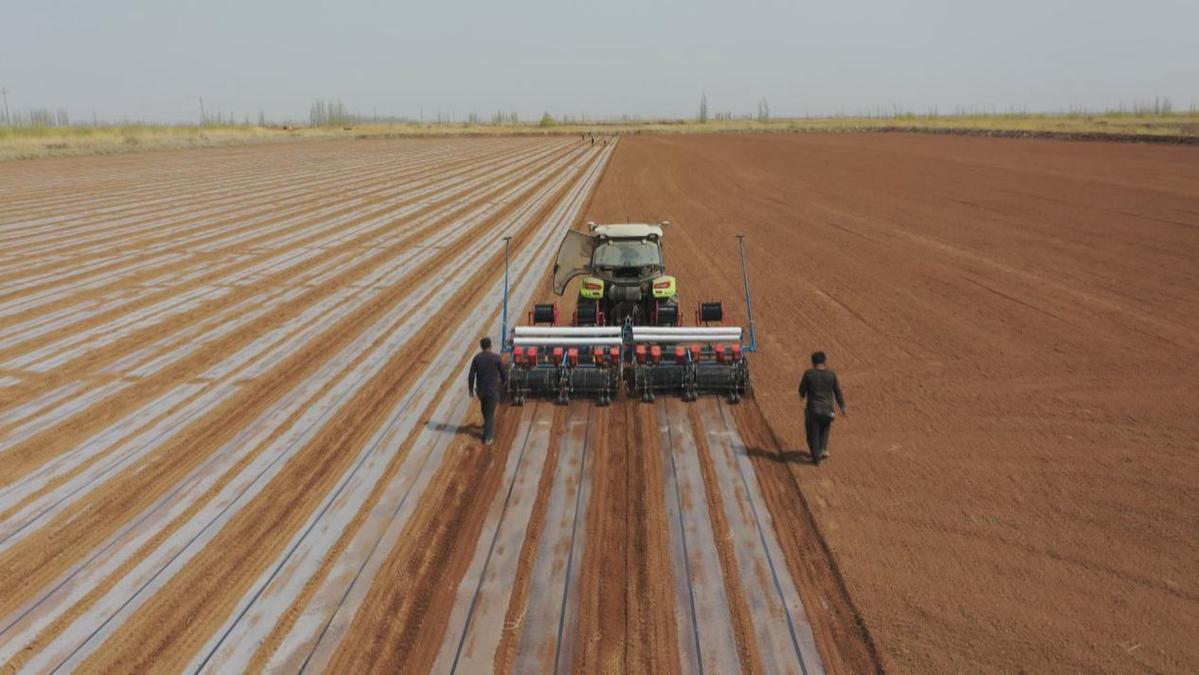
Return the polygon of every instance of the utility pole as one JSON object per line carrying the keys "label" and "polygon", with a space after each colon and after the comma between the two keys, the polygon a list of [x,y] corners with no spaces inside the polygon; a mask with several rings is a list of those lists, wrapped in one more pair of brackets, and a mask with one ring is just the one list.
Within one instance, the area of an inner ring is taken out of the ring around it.
{"label": "utility pole", "polygon": [[6,88],[4,89],[0,89],[0,94],[4,95],[3,96],[4,102],[4,113],[5,111],[4,121],[5,125],[10,125],[10,117],[7,96],[8,92]]}
{"label": "utility pole", "polygon": [[201,126],[207,126],[207,119],[202,96],[199,99],[201,115]]}

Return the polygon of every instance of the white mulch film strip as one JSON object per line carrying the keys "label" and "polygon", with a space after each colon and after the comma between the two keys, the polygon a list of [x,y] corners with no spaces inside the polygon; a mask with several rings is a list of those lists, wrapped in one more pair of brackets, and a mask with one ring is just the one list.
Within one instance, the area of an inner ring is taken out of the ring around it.
{"label": "white mulch film strip", "polygon": [[[280,167],[245,161],[228,173],[173,170],[147,177],[143,185],[95,192],[82,203],[25,183],[0,188],[0,227],[0,271],[19,280],[0,289],[0,388],[21,386],[173,317],[204,314],[127,352],[88,379],[61,384],[0,413],[0,453],[160,372],[351,270],[373,268],[209,366],[0,490],[0,551],[10,549],[119,475],[125,475],[207,413],[372,300],[401,286],[407,295],[354,331],[352,338],[174,485],[23,607],[0,621],[0,664],[10,659],[51,624],[73,613],[69,623],[28,660],[30,672],[77,668],[205,547],[355,395],[433,320],[479,266],[496,260],[503,235],[531,234],[512,259],[512,305],[515,316],[534,299],[563,232],[576,220],[617,145],[572,147],[570,142],[497,140],[424,144],[399,158],[372,154],[328,168],[318,164]],[[242,672],[257,655],[273,670],[325,670],[440,467],[456,427],[471,409],[461,382],[479,334],[498,335],[503,279],[498,277],[479,290],[477,308],[454,326],[417,380],[450,386],[412,386],[287,543],[197,653],[188,671]],[[692,404],[703,423],[705,444],[698,444],[684,403],[660,399],[657,405],[681,663],[688,669],[721,672],[741,669],[699,454],[707,448],[732,546],[758,652],[771,672],[824,672],[805,612],[785,563],[748,454],[725,403],[707,400]],[[532,402],[522,410],[502,480],[457,593],[435,666],[437,672],[490,670],[505,632],[520,555],[552,438],[554,406]],[[591,488],[594,407],[576,405],[566,416],[541,539],[535,553],[515,662],[517,670],[540,669],[549,653],[560,668],[572,663]],[[380,499],[334,558],[329,553],[375,490]],[[78,601],[124,566],[131,566],[95,602],[75,613]],[[412,273],[457,244],[463,248],[422,279]],[[263,641],[285,619],[291,622],[272,654],[259,654]],[[172,532],[164,529],[211,490],[216,494]],[[474,228],[512,206],[487,237],[470,237]],[[46,265],[57,254],[81,261],[66,270]],[[312,593],[295,617],[287,615],[305,587]],[[524,176],[502,194],[481,200],[505,181]],[[386,469],[406,446],[395,472],[385,480]],[[157,538],[151,553],[135,560],[140,548]],[[225,475],[248,455],[253,458],[233,476]]]}
{"label": "white mulch film strip", "polygon": [[[186,551],[199,551],[204,541],[264,484],[285,460],[286,450],[300,447],[306,435],[292,433],[268,449],[219,496],[209,508],[163,544],[161,560],[145,560],[89,612],[77,620],[30,665],[51,665],[57,657],[72,654],[79,660],[136,607],[135,597],[147,597],[187,559]],[[244,431],[235,442],[215,453],[208,463],[116,536],[91,559],[68,574],[55,591],[30,608],[17,624],[6,627],[6,644],[19,644],[76,600],[80,592],[125,560],[139,545],[155,533],[152,523],[164,523],[222,473],[217,463],[231,464],[238,456],[237,450],[254,444]],[[406,339],[437,312],[438,301],[457,289],[450,283],[461,275],[448,271],[428,279],[409,299],[354,343],[359,351],[386,330],[391,330],[390,342],[382,343],[374,358],[368,358],[359,365],[360,372],[344,373],[344,364],[350,360],[350,353],[333,360],[317,374],[327,380],[342,375],[341,382],[321,401],[313,403],[293,429],[308,429],[311,435],[336,408],[337,402],[350,395],[354,384],[367,380]],[[473,224],[494,211],[506,200],[503,196],[438,233],[448,246]],[[196,405],[175,407],[175,416],[194,415],[215,404],[214,393],[221,389],[215,385],[188,385]],[[475,242],[447,268],[469,269],[495,253],[495,242]],[[500,231],[517,231],[563,179],[558,180],[537,198],[510,215]],[[154,447],[153,439],[166,435],[160,427],[145,432],[142,451],[111,456],[124,464],[102,467],[99,462],[88,469],[117,471]],[[527,181],[508,192],[509,200],[559,167],[579,161],[578,152],[563,156],[534,173]],[[358,285],[358,292],[365,297],[378,292],[378,284],[391,285],[398,280],[395,270],[386,270],[387,276]],[[316,382],[307,382],[292,392],[281,405],[302,406],[307,403],[305,393],[320,388]],[[286,416],[283,410],[271,410],[259,422],[268,429]],[[437,249],[424,245],[410,259],[410,266],[434,254]],[[162,412],[178,402],[178,390],[160,410],[144,411],[147,416]],[[84,474],[78,476],[82,485],[71,485],[76,489],[102,478]],[[173,568],[162,565],[168,558],[174,558]],[[114,438],[109,441],[119,443],[128,439]],[[435,372],[430,375],[444,377],[445,373]],[[364,463],[355,463],[356,472]],[[317,529],[304,528],[309,534]],[[46,515],[58,512],[52,509]]]}

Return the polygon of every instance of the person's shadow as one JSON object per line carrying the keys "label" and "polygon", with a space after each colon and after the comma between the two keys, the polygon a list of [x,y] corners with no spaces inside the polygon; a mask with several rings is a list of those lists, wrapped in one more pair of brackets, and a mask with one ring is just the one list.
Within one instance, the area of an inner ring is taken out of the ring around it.
{"label": "person's shadow", "polygon": [[451,424],[431,421],[427,423],[427,428],[433,431],[442,432],[448,432],[455,435],[478,434],[482,432],[482,425],[478,424]]}
{"label": "person's shadow", "polygon": [[814,465],[811,455],[807,451],[787,450],[783,450],[777,452],[755,447],[746,448],[747,455],[751,457],[760,457],[775,462],[786,464],[805,464]]}

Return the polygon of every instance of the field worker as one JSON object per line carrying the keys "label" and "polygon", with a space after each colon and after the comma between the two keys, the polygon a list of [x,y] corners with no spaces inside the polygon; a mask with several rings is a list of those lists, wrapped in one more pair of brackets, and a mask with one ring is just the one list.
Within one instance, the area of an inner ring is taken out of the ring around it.
{"label": "field worker", "polygon": [[472,398],[478,395],[484,420],[482,439],[485,445],[494,445],[495,414],[500,390],[498,385],[506,383],[507,376],[500,356],[491,351],[492,343],[490,337],[485,337],[480,340],[480,351],[472,360],[468,376],[469,393]]}
{"label": "field worker", "polygon": [[799,386],[799,396],[806,399],[805,428],[809,450],[814,463],[819,464],[821,460],[829,456],[828,445],[832,423],[835,417],[834,408],[834,400],[843,415],[847,415],[846,405],[835,371],[827,367],[825,353],[820,350],[811,355],[812,368],[804,373]]}

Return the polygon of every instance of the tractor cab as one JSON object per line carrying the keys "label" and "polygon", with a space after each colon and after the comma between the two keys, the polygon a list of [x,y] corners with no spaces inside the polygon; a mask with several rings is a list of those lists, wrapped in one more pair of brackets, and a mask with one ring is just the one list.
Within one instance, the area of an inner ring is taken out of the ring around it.
{"label": "tractor cab", "polygon": [[630,321],[635,325],[673,326],[678,324],[678,290],[675,278],[665,274],[665,262],[661,244],[664,224],[623,224],[599,225],[588,223],[588,232],[570,231],[562,243],[554,269],[554,292],[563,296],[570,281],[577,277],[584,277],[579,285],[578,300],[574,324],[579,326],[622,325]]}

